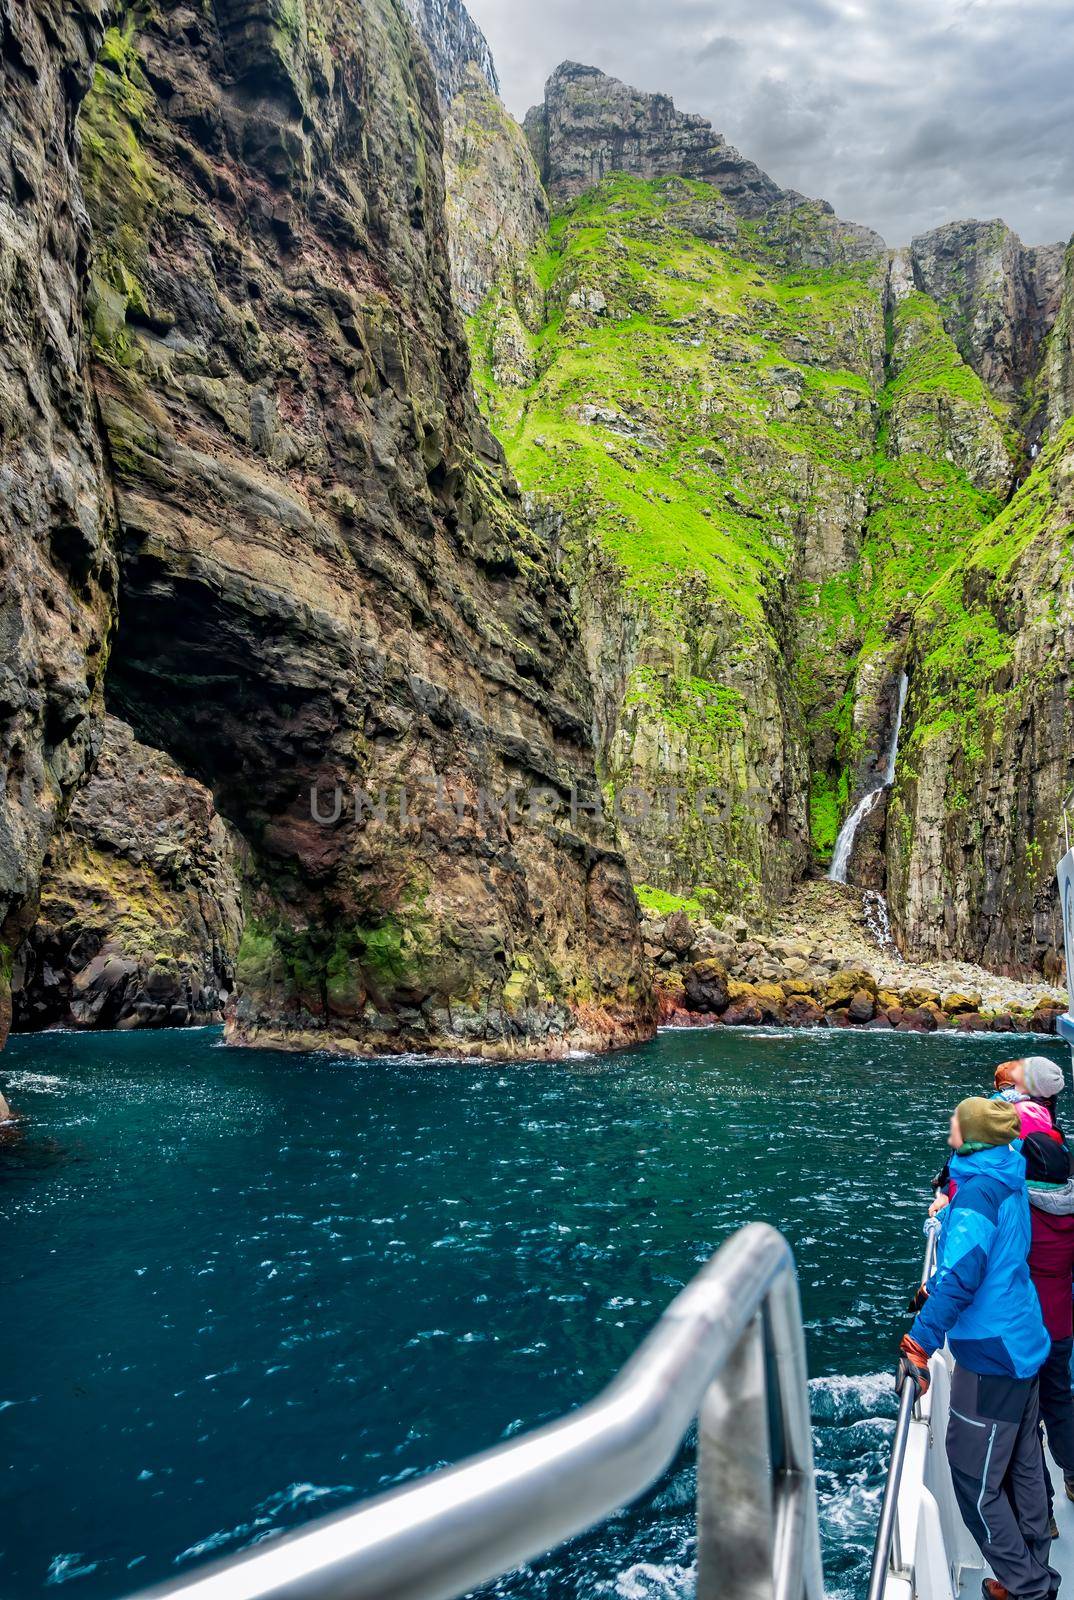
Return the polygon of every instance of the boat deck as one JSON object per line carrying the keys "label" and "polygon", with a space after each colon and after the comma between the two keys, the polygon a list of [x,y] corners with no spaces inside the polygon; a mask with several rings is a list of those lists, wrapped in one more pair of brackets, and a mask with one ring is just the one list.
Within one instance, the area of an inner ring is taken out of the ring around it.
{"label": "boat deck", "polygon": [[1062,1575],[1064,1596],[1074,1594],[1074,1503],[1068,1500],[1065,1492],[1062,1474],[1048,1456],[1048,1465],[1051,1471],[1054,1493],[1054,1512],[1060,1536],[1052,1545],[1051,1564]]}
{"label": "boat deck", "polygon": [[[1062,1474],[1048,1456],[1047,1461],[1051,1473],[1054,1492],[1054,1512],[1059,1530],[1059,1539],[1052,1542],[1051,1565],[1060,1573],[1063,1580],[1062,1596],[1069,1600],[1074,1593],[1074,1505],[1066,1496]],[[963,1567],[960,1574],[959,1600],[979,1600],[981,1593],[981,1582],[986,1570],[982,1567]]]}

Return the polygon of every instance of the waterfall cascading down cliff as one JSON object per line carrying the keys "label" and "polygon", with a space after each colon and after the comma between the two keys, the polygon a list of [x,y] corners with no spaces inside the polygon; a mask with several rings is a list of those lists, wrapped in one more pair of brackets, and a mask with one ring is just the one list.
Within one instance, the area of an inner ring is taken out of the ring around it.
{"label": "waterfall cascading down cliff", "polygon": [[828,876],[832,882],[847,884],[849,867],[857,834],[862,822],[872,811],[882,796],[894,783],[898,746],[908,687],[908,675],[904,671],[900,676],[896,714],[883,769],[853,808],[839,831]]}

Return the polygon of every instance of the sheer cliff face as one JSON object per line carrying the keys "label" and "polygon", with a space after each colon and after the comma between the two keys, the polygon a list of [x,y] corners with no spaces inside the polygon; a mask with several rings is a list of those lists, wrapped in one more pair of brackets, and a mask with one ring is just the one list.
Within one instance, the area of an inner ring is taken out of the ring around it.
{"label": "sheer cliff face", "polygon": [[1056,433],[1067,418],[1074,416],[1074,240],[1065,251],[1060,303],[1055,324],[1047,341],[1042,368],[1044,389],[1047,399],[1047,425],[1050,433]]}
{"label": "sheer cliff face", "polygon": [[220,1022],[231,991],[242,924],[240,889],[233,841],[203,786],[180,771],[164,753],[139,744],[127,724],[108,715],[94,771],[78,795],[46,858],[39,915],[29,938],[20,949],[14,972],[14,1026],[25,1031],[49,1027],[148,1027]]}
{"label": "sheer cliff face", "polygon": [[[934,281],[945,322],[953,325],[968,358],[994,385],[993,404],[1003,419],[1027,430],[1032,466],[1013,499],[983,525],[967,521],[959,557],[916,609],[908,648],[911,679],[899,782],[892,806],[887,848],[893,920],[902,945],[909,953],[964,955],[1005,971],[1058,973],[1062,936],[1054,882],[1054,864],[1062,849],[1061,811],[1074,783],[1073,681],[1069,670],[1074,624],[1071,546],[1074,395],[1069,385],[1071,321],[1074,287],[1058,247],[1028,251],[1000,225],[958,225],[914,243],[914,273]],[[961,269],[952,257],[955,246],[966,254]],[[955,283],[962,298],[946,294]]]}
{"label": "sheer cliff face", "polygon": [[[591,700],[567,593],[546,542],[523,520],[518,496],[471,404],[465,344],[449,296],[437,95],[427,64],[394,0],[281,7],[272,0],[226,0],[211,11],[184,5],[151,17],[121,6],[105,36],[81,120],[83,180],[94,238],[90,297],[94,379],[116,502],[121,573],[120,624],[110,665],[110,691],[142,735],[206,782],[250,844],[247,921],[232,1038],[357,1049],[437,1047],[504,1053],[634,1038],[649,1028],[633,891],[612,830],[569,801],[592,797]],[[527,816],[494,809],[508,788],[549,791]],[[310,790],[318,784],[320,816],[332,818],[335,785],[345,792],[336,823],[313,819]],[[369,790],[375,815],[354,816],[354,788]],[[436,797],[437,775],[458,804]]]}
{"label": "sheer cliff face", "polygon": [[851,866],[854,881],[888,888],[902,946],[920,954],[957,954],[1020,971],[1050,966],[1058,934],[1052,880],[1060,802],[1071,786],[1069,569],[1072,255],[1057,247],[1027,248],[1001,223],[952,223],[883,260],[880,241],[777,186],[702,122],[593,70],[565,64],[526,128],[557,212],[544,248],[488,297],[472,326],[479,383],[524,486],[550,498],[566,530],[594,681],[603,765],[617,782],[719,784],[732,803],[715,829],[633,830],[628,846],[637,879],[677,893],[708,892],[719,905],[776,897],[803,868],[807,800],[815,855],[826,860],[842,817],[879,775],[892,735],[903,665],[911,678],[896,795],[876,808]]}
{"label": "sheer cliff face", "polygon": [[469,66],[475,66],[481,80],[494,96],[499,94],[499,83],[491,51],[485,37],[460,0],[405,0],[405,5],[417,32],[428,50],[433,66],[442,108],[446,114],[452,102],[467,82]]}
{"label": "sheer cliff face", "polygon": [[1074,784],[1074,424],[1068,421],[1042,453],[1029,476],[1000,516],[980,533],[922,606],[911,640],[911,685],[907,736],[888,844],[893,911],[900,942],[908,952],[976,957],[998,970],[1060,972],[1062,933],[1054,877],[1063,846],[1062,807]]}
{"label": "sheer cliff face", "polygon": [[[1069,670],[1074,639],[1074,496],[1074,398],[1069,385],[1071,319],[1074,299],[1067,251],[1066,272],[1052,320],[1042,334],[1013,321],[991,345],[976,347],[975,360],[985,362],[998,345],[1013,352],[1037,342],[1036,372],[1029,380],[1037,420],[1046,419],[1046,440],[1014,497],[987,525],[972,531],[958,559],[918,608],[910,640],[911,683],[904,752],[887,841],[893,916],[903,947],[916,954],[949,953],[979,958],[1000,970],[1058,973],[1062,934],[1054,881],[1055,862],[1062,849],[1062,806],[1074,786],[1074,678]],[[987,291],[983,310],[972,297],[967,303],[967,326],[980,329],[995,312],[994,296]]]}
{"label": "sheer cliff face", "polygon": [[91,758],[115,588],[108,508],[84,360],[83,291],[90,236],[76,171],[75,118],[101,35],[100,7],[92,3],[60,5],[44,2],[34,6],[0,3],[0,778],[0,1045],[11,1017],[9,982],[13,950],[32,921],[40,867],[51,832]]}
{"label": "sheer cliff face", "polygon": [[[888,256],[876,236],[840,223],[822,206],[785,193],[731,151],[703,121],[588,70],[566,66],[550,79],[539,151],[552,192],[568,193],[617,162],[639,176],[611,175],[562,204],[529,267],[498,283],[470,327],[478,385],[521,482],[560,519],[596,693],[598,740],[607,779],[679,797],[670,825],[666,802],[627,828],[628,852],[637,881],[671,893],[705,892],[720,910],[779,899],[812,862],[829,858],[840,821],[882,767],[893,729],[911,614],[920,597],[1000,508],[1015,475],[993,399],[946,332],[937,304],[915,287],[909,255]],[[858,876],[882,887],[886,873],[880,832]],[[677,164],[706,180],[650,176]]]}
{"label": "sheer cliff face", "polygon": [[1018,404],[1031,431],[1039,438],[1045,412],[1042,394],[1026,392],[1040,369],[1043,347],[1057,315],[1062,285],[1063,245],[1028,248],[1002,221],[950,223],[912,240],[911,255],[915,282],[939,304],[946,328],[964,357],[999,399]]}
{"label": "sheer cliff face", "polygon": [[500,274],[519,267],[544,234],[549,218],[548,202],[522,129],[514,122],[476,64],[470,63],[464,70],[461,85],[445,114],[444,136],[448,226],[455,302],[464,315],[473,315]]}

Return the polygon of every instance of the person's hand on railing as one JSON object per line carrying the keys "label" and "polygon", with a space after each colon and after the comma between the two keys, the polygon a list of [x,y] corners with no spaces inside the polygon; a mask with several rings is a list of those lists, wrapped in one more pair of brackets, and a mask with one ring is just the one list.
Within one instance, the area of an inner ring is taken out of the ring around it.
{"label": "person's hand on railing", "polygon": [[896,1375],[896,1388],[900,1393],[908,1377],[916,1386],[918,1398],[922,1398],[928,1391],[930,1384],[929,1359],[922,1347],[907,1334],[902,1339],[899,1346],[900,1354]]}
{"label": "person's hand on railing", "polygon": [[907,1307],[908,1313],[916,1315],[923,1307],[928,1297],[928,1288],[923,1282],[911,1295]]}

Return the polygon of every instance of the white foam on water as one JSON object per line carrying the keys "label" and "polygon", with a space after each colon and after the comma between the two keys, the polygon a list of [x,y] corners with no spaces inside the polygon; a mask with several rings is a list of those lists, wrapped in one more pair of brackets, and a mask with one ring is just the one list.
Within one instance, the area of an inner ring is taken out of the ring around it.
{"label": "white foam on water", "polygon": [[257,1511],[269,1516],[276,1516],[282,1511],[318,1503],[322,1500],[337,1497],[354,1497],[357,1491],[350,1485],[324,1486],[308,1483],[293,1483],[286,1488],[268,1497],[258,1505]]}
{"label": "white foam on water", "polygon": [[86,1576],[97,1570],[100,1563],[96,1561],[86,1561],[81,1552],[56,1555],[50,1563],[45,1583],[48,1586],[58,1585],[79,1577]]}
{"label": "white foam on water", "polygon": [[58,1095],[75,1086],[69,1080],[57,1075],[25,1070],[18,1070],[4,1074],[8,1090]]}
{"label": "white foam on water", "polygon": [[893,1368],[891,1372],[857,1375],[830,1375],[809,1380],[810,1409],[815,1422],[856,1422],[868,1417],[895,1417],[896,1405]]}
{"label": "white foam on water", "polygon": [[618,1574],[612,1587],[601,1586],[605,1593],[612,1593],[626,1600],[677,1600],[692,1593],[696,1580],[696,1565],[684,1566],[677,1563],[662,1565],[639,1561]]}
{"label": "white foam on water", "polygon": [[260,1530],[271,1528],[271,1519],[265,1515],[227,1530],[219,1530],[190,1546],[174,1558],[174,1565],[206,1555],[227,1545],[236,1540],[249,1539]]}

